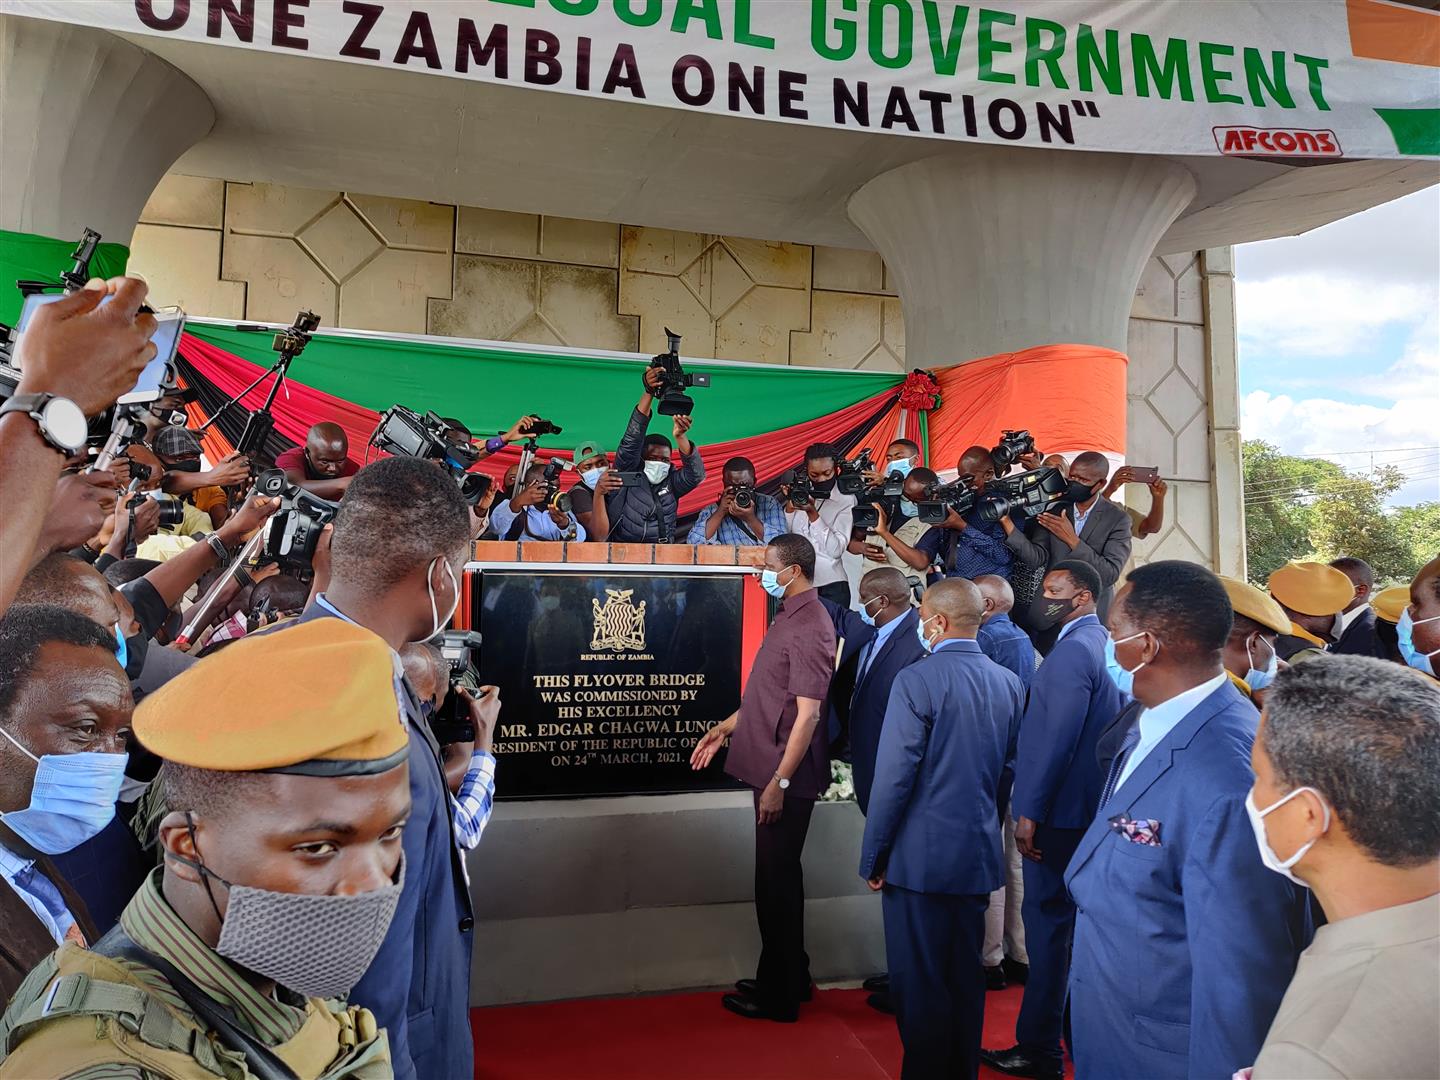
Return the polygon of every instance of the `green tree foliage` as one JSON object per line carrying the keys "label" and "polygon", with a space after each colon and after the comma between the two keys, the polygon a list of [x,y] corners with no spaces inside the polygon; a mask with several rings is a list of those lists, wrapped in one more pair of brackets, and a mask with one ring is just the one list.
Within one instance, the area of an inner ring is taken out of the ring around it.
{"label": "green tree foliage", "polygon": [[1281,453],[1277,447],[1259,440],[1247,440],[1242,446],[1244,475],[1248,572],[1252,582],[1263,585],[1273,571],[1293,559],[1327,561],[1346,554],[1367,560],[1381,582],[1408,581],[1440,548],[1440,502],[1395,509],[1387,508],[1384,501],[1406,482],[1403,473],[1392,467],[1383,467],[1371,473],[1351,472],[1328,460],[1295,457]]}

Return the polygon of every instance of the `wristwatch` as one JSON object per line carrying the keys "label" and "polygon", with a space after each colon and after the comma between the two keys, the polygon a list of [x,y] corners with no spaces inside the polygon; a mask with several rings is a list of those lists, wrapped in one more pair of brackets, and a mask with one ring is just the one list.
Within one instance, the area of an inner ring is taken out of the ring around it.
{"label": "wristwatch", "polygon": [[783,778],[777,773],[774,778],[782,791],[787,790],[791,783],[791,779]]}
{"label": "wristwatch", "polygon": [[83,412],[72,400],[49,393],[14,395],[0,407],[0,415],[17,412],[26,414],[35,422],[43,438],[53,447],[68,457],[73,456],[85,447],[87,438],[87,422]]}

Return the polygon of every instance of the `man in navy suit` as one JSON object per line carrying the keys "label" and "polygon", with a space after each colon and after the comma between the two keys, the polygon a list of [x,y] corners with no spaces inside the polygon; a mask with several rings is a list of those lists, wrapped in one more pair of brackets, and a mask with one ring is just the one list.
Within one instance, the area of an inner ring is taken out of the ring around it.
{"label": "man in navy suit", "polygon": [[1343,572],[1354,586],[1354,596],[1345,609],[1337,615],[1333,635],[1336,641],[1329,651],[1336,654],[1371,656],[1382,659],[1388,658],[1384,646],[1377,635],[1375,613],[1370,602],[1374,589],[1374,572],[1368,563],[1356,557],[1344,556],[1331,561],[1330,566]]}
{"label": "man in navy suit", "polygon": [[895,676],[881,736],[859,869],[873,890],[881,890],[891,985],[904,1052],[902,1080],[950,1079],[977,1076],[986,987],[981,967],[985,912],[991,892],[1004,881],[997,801],[1002,772],[1013,757],[1025,692],[1017,678],[985,657],[974,640],[983,608],[979,590],[966,579],[941,581],[926,591],[919,613],[917,638],[934,654]]}
{"label": "man in navy suit", "polygon": [[460,854],[456,845],[439,748],[402,673],[397,651],[408,642],[427,639],[447,625],[460,597],[460,575],[473,538],[472,518],[453,480],[431,462],[395,456],[367,466],[354,477],[332,525],[327,572],[324,546],[317,554],[316,574],[320,593],[293,626],[317,618],[340,618],[372,630],[396,651],[396,697],[409,732],[412,811],[402,833],[406,875],[397,909],[379,953],[349,999],[371,1010],[388,1035],[395,1075],[402,1080],[473,1076],[474,1069],[468,1005],[474,919]]}
{"label": "man in navy suit", "polygon": [[1224,1078],[1255,1061],[1308,936],[1303,899],[1292,884],[1262,863],[1244,804],[1254,778],[1249,759],[1259,714],[1225,676],[1221,654],[1231,626],[1232,608],[1221,582],[1203,566],[1164,560],[1134,570],[1110,610],[1106,665],[1111,678],[1140,704],[1137,721],[1125,731],[1108,771],[1097,815],[1083,836],[1065,874],[1077,913],[1070,979],[1073,1046],[1077,1077],[1152,1080],[1173,1077]]}
{"label": "man in navy suit", "polygon": [[1014,672],[1028,691],[1034,676],[1039,658],[1028,634],[1013,622],[1010,615],[1015,603],[1014,591],[1009,581],[997,575],[982,575],[973,579],[981,593],[985,610],[977,640],[982,651],[994,662]]}
{"label": "man in navy suit", "polygon": [[988,1065],[1010,1075],[1057,1080],[1063,1075],[1062,1032],[1075,908],[1063,882],[1066,866],[1095,813],[1104,778],[1095,756],[1099,736],[1122,709],[1125,699],[1106,672],[1104,657],[1108,634],[1095,612],[1103,586],[1098,572],[1087,562],[1068,560],[1056,564],[1045,576],[1042,587],[1047,604],[1060,605],[1058,640],[1036,673],[1020,729],[1012,804],[1017,848],[1025,859],[1022,916],[1030,968],[1016,1030],[1017,1045],[1008,1050],[983,1054]]}

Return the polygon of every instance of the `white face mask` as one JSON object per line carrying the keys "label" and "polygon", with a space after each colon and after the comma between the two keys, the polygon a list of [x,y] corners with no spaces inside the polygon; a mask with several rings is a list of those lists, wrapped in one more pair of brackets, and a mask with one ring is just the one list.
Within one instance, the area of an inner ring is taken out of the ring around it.
{"label": "white face mask", "polygon": [[1256,839],[1262,861],[1267,868],[1285,877],[1293,883],[1309,888],[1307,884],[1293,873],[1292,869],[1313,846],[1318,837],[1301,846],[1289,859],[1281,860],[1269,843],[1263,819],[1272,812],[1304,791],[1309,791],[1320,800],[1324,811],[1322,833],[1327,832],[1330,824],[1330,808],[1322,795],[1311,787],[1299,787],[1277,801],[1263,811],[1255,805],[1253,789],[1247,796],[1245,805]]}
{"label": "white face mask", "polygon": [[648,461],[644,463],[643,470],[647,479],[652,485],[661,483],[668,475],[671,469],[671,463],[663,461]]}
{"label": "white face mask", "polygon": [[[447,558],[438,557],[427,567],[427,587],[432,615],[432,631],[419,640],[427,641],[434,637],[447,626],[458,606],[460,597],[457,580]],[[442,618],[439,613],[432,577],[436,561],[442,563],[451,585],[453,596],[451,604]]]}

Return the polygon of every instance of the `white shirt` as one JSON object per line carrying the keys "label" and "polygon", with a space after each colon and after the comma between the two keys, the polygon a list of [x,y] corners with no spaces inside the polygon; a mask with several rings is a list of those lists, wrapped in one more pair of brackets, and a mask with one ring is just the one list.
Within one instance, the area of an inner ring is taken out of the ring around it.
{"label": "white shirt", "polygon": [[1116,784],[1117,791],[1150,752],[1201,702],[1228,681],[1224,672],[1212,679],[1181,693],[1159,705],[1142,711],[1138,721],[1140,736],[1138,743],[1127,759]]}
{"label": "white shirt", "polygon": [[1370,609],[1370,605],[1366,603],[1359,606],[1349,612],[1342,612],[1336,615],[1332,636],[1338,641],[1352,623],[1365,612]]}
{"label": "white shirt", "polygon": [[793,510],[787,515],[790,530],[810,540],[816,551],[816,567],[813,585],[821,586],[849,579],[842,562],[850,541],[853,523],[852,512],[857,500],[854,496],[832,491],[828,499],[817,502],[818,518],[812,523],[806,510]]}

